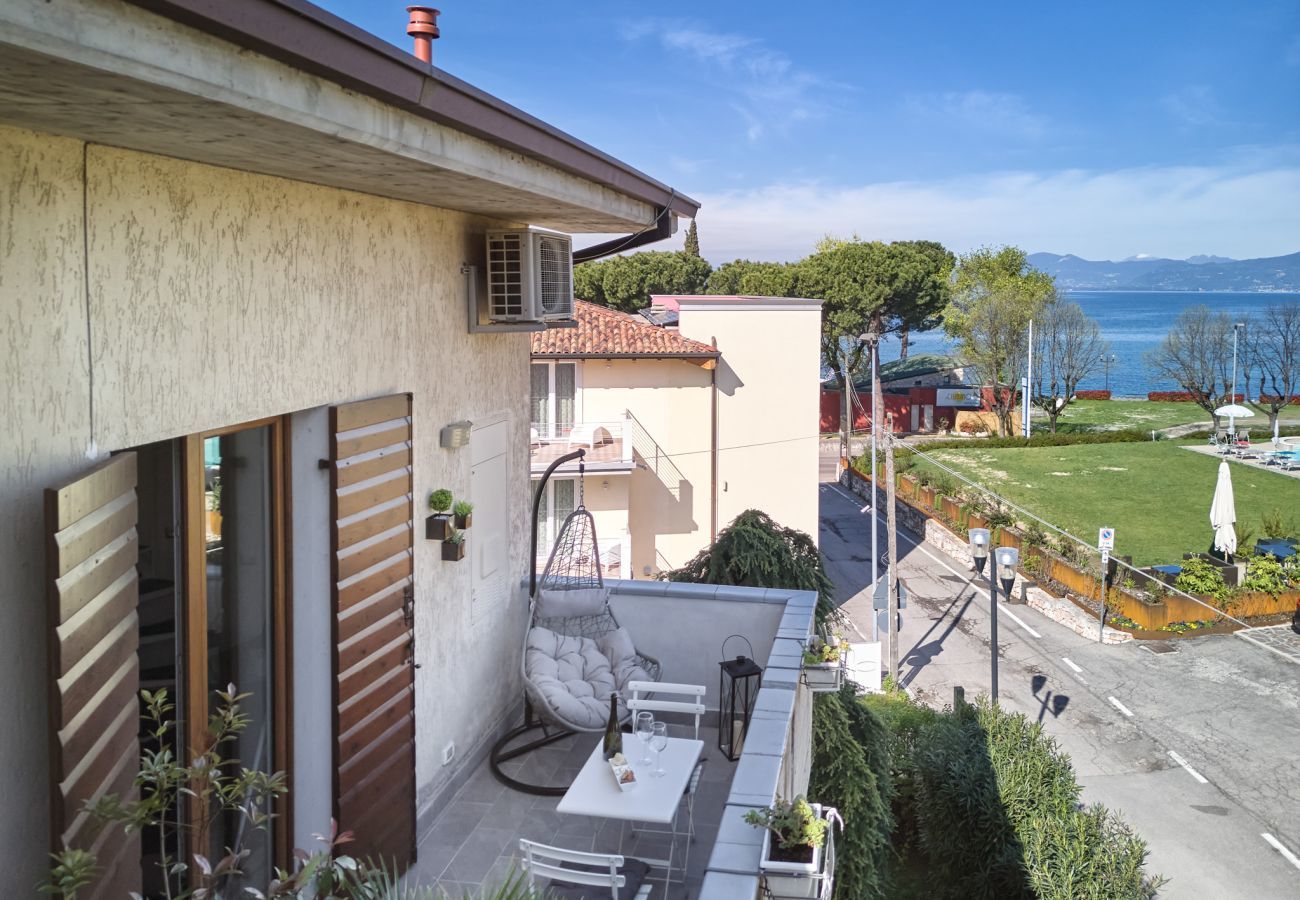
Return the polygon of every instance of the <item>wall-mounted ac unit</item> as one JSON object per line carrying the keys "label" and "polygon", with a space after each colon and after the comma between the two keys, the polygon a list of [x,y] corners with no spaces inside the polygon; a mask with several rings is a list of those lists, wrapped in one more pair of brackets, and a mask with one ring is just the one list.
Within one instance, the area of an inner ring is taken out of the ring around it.
{"label": "wall-mounted ac unit", "polygon": [[489,319],[496,322],[565,320],[572,319],[574,312],[571,239],[568,235],[536,228],[527,228],[487,232],[487,286]]}

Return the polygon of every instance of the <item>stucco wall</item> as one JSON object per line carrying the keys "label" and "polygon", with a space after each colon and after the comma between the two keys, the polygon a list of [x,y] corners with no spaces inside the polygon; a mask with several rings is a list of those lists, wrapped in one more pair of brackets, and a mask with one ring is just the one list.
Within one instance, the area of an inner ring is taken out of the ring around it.
{"label": "stucco wall", "polygon": [[[468,490],[470,453],[439,449],[436,432],[446,423],[505,411],[511,424],[510,492],[512,568],[523,574],[526,548],[528,347],[526,335],[467,335],[460,265],[474,253],[487,220],[423,206],[0,128],[0,341],[4,345],[0,441],[0,560],[1,656],[7,685],[0,699],[1,803],[24,813],[0,820],[0,895],[26,895],[44,867],[46,790],[41,490],[113,450],[267,416],[401,391],[414,394],[414,481],[417,503],[435,487]],[[437,758],[441,746],[454,739],[462,757],[487,735],[517,698],[516,669],[493,654],[465,653],[466,643],[490,633],[520,633],[525,609],[516,595],[493,623],[470,623],[469,566],[441,563],[438,545],[417,539],[415,555],[417,670],[417,780],[422,804],[452,775]],[[328,602],[316,594],[294,596],[294,604]],[[316,460],[294,459],[295,470]]]}
{"label": "stucco wall", "polygon": [[776,298],[678,297],[681,335],[707,343],[716,339],[722,358],[718,368],[719,404],[719,528],[724,526],[749,507],[762,510],[782,525],[803,531],[818,540],[818,448],[820,377],[820,305],[817,301]]}
{"label": "stucco wall", "polygon": [[711,373],[700,366],[679,360],[588,360],[581,362],[582,417],[590,422],[615,418],[630,410],[636,420],[629,429],[636,455],[646,468],[638,466],[630,476],[628,525],[632,541],[632,575],[644,578],[647,566],[652,573],[682,565],[709,542],[710,517]]}

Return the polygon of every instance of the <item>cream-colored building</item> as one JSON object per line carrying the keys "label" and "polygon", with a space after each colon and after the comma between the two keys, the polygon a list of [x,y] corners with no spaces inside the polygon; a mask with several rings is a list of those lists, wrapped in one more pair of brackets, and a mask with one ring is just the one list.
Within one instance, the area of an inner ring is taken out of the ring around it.
{"label": "cream-colored building", "polygon": [[739,513],[756,507],[783,525],[817,536],[820,301],[755,297],[654,297],[656,304],[677,311],[675,324],[667,328],[642,317],[579,301],[576,329],[551,331],[533,338],[531,447],[533,477],[539,481],[549,464],[567,452],[585,448],[585,479],[578,481],[576,462],[558,467],[541,494],[545,525],[539,538],[540,566],[560,523],[581,497],[596,519],[603,566],[612,577],[647,577],[684,565]]}
{"label": "cream-colored building", "polygon": [[[32,896],[53,847],[93,847],[101,868],[100,897],[137,889],[158,848],[111,828],[96,834],[81,803],[128,789],[139,757],[137,688],[166,688],[178,704],[180,754],[201,745],[213,688],[236,682],[254,722],[233,751],[248,764],[287,771],[292,794],[245,866],[255,877],[338,818],[357,833],[360,851],[408,859],[417,836],[519,708],[518,662],[501,655],[525,628],[529,485],[528,334],[536,325],[492,327],[477,304],[487,229],[533,223],[568,232],[632,233],[694,213],[697,205],[668,187],[308,4],[239,0],[205,4],[82,0],[78,3],[0,3],[0,467],[0,673],[1,897]],[[476,504],[464,561],[444,561],[442,544],[424,538],[425,497],[443,486]],[[470,422],[467,445],[442,429]]]}

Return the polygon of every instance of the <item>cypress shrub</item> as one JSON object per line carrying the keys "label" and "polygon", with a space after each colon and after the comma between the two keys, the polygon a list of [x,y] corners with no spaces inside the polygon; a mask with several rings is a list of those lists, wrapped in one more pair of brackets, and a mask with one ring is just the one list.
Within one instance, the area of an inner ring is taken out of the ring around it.
{"label": "cypress shrub", "polygon": [[844,821],[844,831],[836,836],[835,900],[872,900],[889,897],[889,868],[893,822],[890,812],[889,741],[887,729],[867,707],[858,701],[854,687],[846,685],[839,692],[819,694],[814,698],[812,770],[808,796],[839,811]]}
{"label": "cypress shrub", "polygon": [[825,572],[822,557],[812,537],[796,529],[783,527],[760,510],[750,509],[742,513],[718,533],[716,540],[683,566],[663,575],[669,581],[817,591],[818,597],[816,617],[819,624],[835,618],[834,587]]}

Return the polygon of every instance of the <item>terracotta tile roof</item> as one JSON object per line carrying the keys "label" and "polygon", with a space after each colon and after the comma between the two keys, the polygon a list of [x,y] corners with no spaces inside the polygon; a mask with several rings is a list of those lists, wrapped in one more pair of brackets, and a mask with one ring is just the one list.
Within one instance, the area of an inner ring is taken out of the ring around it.
{"label": "terracotta tile roof", "polygon": [[643,318],[584,301],[576,301],[575,309],[576,328],[557,328],[532,334],[532,355],[545,357],[650,358],[717,358],[720,354],[716,349],[706,344],[683,337],[676,332],[652,325]]}

